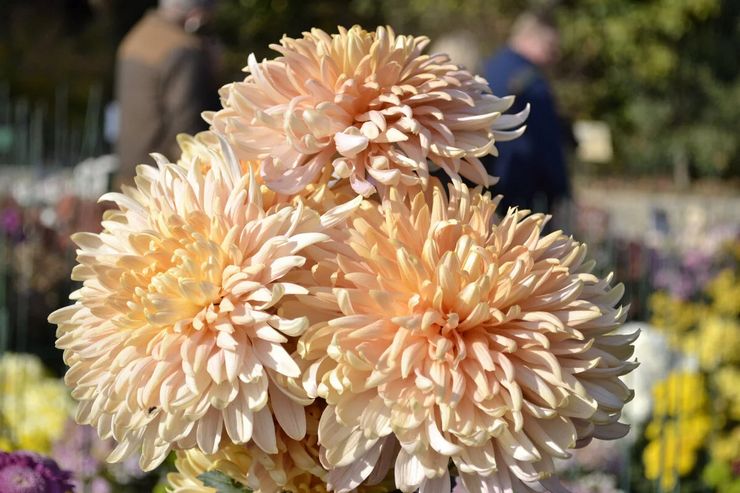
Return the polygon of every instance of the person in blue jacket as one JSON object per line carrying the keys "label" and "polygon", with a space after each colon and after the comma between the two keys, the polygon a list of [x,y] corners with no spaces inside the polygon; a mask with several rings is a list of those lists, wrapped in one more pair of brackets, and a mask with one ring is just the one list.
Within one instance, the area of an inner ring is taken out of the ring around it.
{"label": "person in blue jacket", "polygon": [[517,97],[509,112],[518,113],[529,103],[530,109],[526,130],[522,136],[512,141],[495,143],[499,153],[498,157],[488,156],[482,159],[488,173],[501,178],[491,191],[504,195],[499,209],[505,212],[510,205],[539,212],[550,212],[571,194],[563,147],[564,134],[550,87],[540,69],[555,62],[559,53],[559,36],[555,24],[548,16],[535,13],[524,13],[514,24],[507,45],[484,64],[484,75],[496,95],[513,95]]}

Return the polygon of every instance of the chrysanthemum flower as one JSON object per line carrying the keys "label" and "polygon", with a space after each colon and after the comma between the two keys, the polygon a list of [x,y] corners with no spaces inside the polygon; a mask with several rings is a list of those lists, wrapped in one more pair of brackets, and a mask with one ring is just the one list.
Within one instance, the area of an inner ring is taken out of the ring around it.
{"label": "chrysanthemum flower", "polygon": [[[178,472],[168,475],[168,480],[173,487],[173,493],[186,493],[190,491],[209,491],[197,477],[207,471],[217,471],[246,486],[255,493],[327,493],[327,472],[320,463],[320,449],[317,436],[321,406],[312,405],[307,408],[307,432],[304,440],[294,440],[281,431],[277,433],[277,453],[268,454],[252,443],[244,445],[224,444],[217,454],[207,455],[196,449],[178,451],[176,465]],[[361,487],[358,493],[383,493],[393,489],[379,477],[375,484]]]}
{"label": "chrysanthemum flower", "polygon": [[187,493],[195,491],[206,493],[217,491],[204,485],[199,476],[208,471],[217,471],[242,484],[256,493],[326,493],[325,471],[318,462],[319,448],[316,435],[309,434],[303,440],[297,441],[287,437],[283,432],[278,432],[277,445],[279,451],[275,454],[267,454],[252,444],[246,445],[224,444],[215,455],[204,454],[200,449],[178,450],[175,464],[178,472],[169,474],[167,479],[170,484],[172,493]]}
{"label": "chrysanthemum flower", "polygon": [[175,465],[177,471],[167,475],[167,480],[169,484],[168,490],[172,493],[191,493],[195,492],[208,493],[216,493],[216,489],[205,486],[199,478],[201,474],[210,471],[217,471],[224,474],[236,482],[246,486],[247,474],[251,465],[251,459],[244,445],[237,445],[226,440],[215,454],[208,455],[196,448],[188,450],[177,450]]}
{"label": "chrysanthemum flower", "polygon": [[102,438],[112,436],[120,443],[108,460],[119,461],[141,447],[140,467],[149,471],[162,461],[171,448],[198,448],[206,453],[216,453],[223,433],[236,444],[252,440],[267,452],[277,452],[273,415],[287,435],[299,440],[306,433],[303,406],[295,402],[277,382],[279,376],[297,377],[301,372],[285,345],[307,327],[305,317],[285,318],[278,311],[284,297],[305,292],[304,288],[285,280],[292,271],[310,266],[312,254],[319,256],[332,228],[358,203],[354,200],[320,215],[300,202],[265,207],[259,185],[238,163],[226,144],[220,151],[204,147],[188,154],[195,161],[173,165],[160,156],[157,167],[139,166],[136,187],[102,197],[119,205],[104,217],[102,234],[75,234],[79,263],[71,276],[84,285],[70,297],[77,302],[50,315],[50,321],[59,325],[57,346],[64,349],[69,370],[65,379],[78,403],[77,421],[95,426]]}
{"label": "chrysanthemum flower", "polygon": [[[312,433],[307,433],[306,438],[300,441],[296,441],[283,434],[278,441],[279,454],[268,454],[252,445],[248,445],[253,459],[253,464],[248,475],[248,487],[256,493],[328,493],[330,486],[327,482],[329,475],[320,462],[320,448],[318,442],[318,416],[316,416],[316,427]],[[383,474],[371,479],[367,484],[355,489],[356,493],[385,493],[394,489]]]}
{"label": "chrysanthemum flower", "polygon": [[622,436],[628,428],[618,422],[623,404],[631,398],[631,391],[617,378],[637,366],[628,360],[636,334],[618,335],[613,332],[626,316],[626,310],[615,307],[624,289],[590,273],[594,263],[585,261],[586,247],[560,232],[544,235],[545,216],[512,209],[497,223],[493,223],[496,201],[462,186],[448,201],[442,188],[434,184],[427,192],[403,199],[393,192],[379,207],[368,204],[353,219],[348,244],[352,252],[316,266],[317,285],[335,287],[315,290],[305,301],[306,311],[336,311],[325,322],[314,325],[300,338],[298,350],[309,366],[302,379],[309,394],[325,398],[328,405],[321,418],[319,434],[324,464],[332,469],[328,482],[340,493],[354,488],[374,469],[389,440],[397,439],[402,447],[395,460],[395,485],[403,491],[440,492],[450,491],[449,462],[451,458],[467,491],[476,492],[558,488],[553,473],[553,458],[568,458],[568,449],[586,444],[592,437],[607,439]]}
{"label": "chrysanthemum flower", "polygon": [[311,405],[307,410],[307,434],[302,440],[294,440],[281,431],[277,431],[276,453],[266,453],[252,443],[246,445],[240,444],[225,443],[216,454],[208,455],[197,449],[178,451],[176,463],[177,473],[168,475],[168,480],[173,489],[173,493],[193,491],[209,491],[197,477],[207,471],[217,471],[246,486],[256,493],[279,493],[283,492],[298,493],[326,493],[326,472],[319,463],[318,424],[320,409]]}
{"label": "chrysanthemum flower", "polygon": [[429,40],[424,37],[395,35],[391,29],[380,27],[373,33],[356,26],[331,35],[317,28],[305,33],[301,39],[284,38],[272,47],[283,56],[260,63],[250,54],[246,70],[250,73],[244,81],[225,86],[221,93],[224,109],[206,116],[216,130],[228,136],[241,159],[258,161],[267,186],[281,193],[294,194],[320,179],[328,168],[336,178],[348,179],[354,191],[369,196],[380,185],[399,189],[419,185],[425,188],[429,175],[429,161],[454,177],[464,176],[476,183],[488,185],[493,183],[478,157],[495,151],[494,142],[512,139],[521,134],[528,110],[516,115],[500,115],[513,103],[513,97],[498,98],[492,94],[485,80],[453,64],[445,54],[427,55],[422,53]]}

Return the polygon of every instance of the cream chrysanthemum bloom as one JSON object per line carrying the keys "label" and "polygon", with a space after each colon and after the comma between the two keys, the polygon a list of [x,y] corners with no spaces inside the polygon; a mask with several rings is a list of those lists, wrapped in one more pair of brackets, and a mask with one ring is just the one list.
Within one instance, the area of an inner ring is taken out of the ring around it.
{"label": "cream chrysanthemum bloom", "polygon": [[321,410],[318,406],[314,405],[306,408],[307,424],[307,432],[304,440],[295,440],[282,433],[278,435],[277,454],[269,454],[249,444],[249,452],[252,459],[252,465],[247,476],[247,486],[256,493],[326,493],[326,472],[319,463],[318,422]]}
{"label": "cream chrysanthemum bloom", "polygon": [[611,287],[611,276],[601,279],[590,272],[594,263],[585,261],[586,247],[560,232],[542,234],[547,217],[511,209],[499,222],[494,222],[495,200],[462,186],[447,199],[442,188],[435,184],[426,192],[404,199],[392,192],[382,205],[367,204],[353,217],[349,243],[352,252],[313,269],[319,285],[335,287],[315,290],[304,303],[327,321],[313,325],[299,340],[298,350],[308,366],[302,379],[309,395],[325,398],[328,406],[322,415],[319,436],[325,466],[330,467],[329,484],[340,493],[356,487],[374,467],[388,445],[397,439],[402,447],[395,460],[395,482],[401,491],[446,492],[450,490],[448,467],[451,458],[468,492],[483,492],[555,488],[553,458],[567,458],[569,449],[586,444],[592,437],[607,439],[624,435],[628,427],[618,422],[622,406],[633,394],[618,378],[637,366],[628,360],[636,334],[614,334],[626,315],[626,309],[615,307],[624,292],[622,286]]}
{"label": "cream chrysanthemum bloom", "polygon": [[77,421],[95,426],[102,438],[112,436],[120,443],[108,460],[118,461],[141,448],[140,466],[147,471],[157,466],[172,448],[197,448],[206,453],[216,453],[224,433],[235,443],[253,442],[267,452],[277,452],[273,415],[286,434],[300,440],[305,434],[304,406],[288,396],[291,392],[278,383],[282,377],[298,377],[301,371],[291,355],[293,340],[308,327],[306,317],[286,318],[279,313],[282,300],[307,291],[286,278],[325,255],[322,244],[330,238],[331,230],[359,203],[356,199],[321,215],[298,201],[265,206],[260,187],[247,166],[245,171],[225,144],[217,150],[195,140],[179,165],[158,157],[158,167],[139,166],[136,187],[102,197],[119,207],[106,213],[101,234],[79,233],[72,238],[79,245],[78,262],[71,276],[84,285],[71,296],[75,303],[52,314],[48,320],[58,325],[57,343],[70,367],[65,379],[78,403]]}
{"label": "cream chrysanthemum bloom", "polygon": [[[218,471],[246,486],[255,493],[327,493],[326,472],[319,462],[318,427],[321,408],[315,405],[307,407],[307,433],[303,440],[294,440],[281,431],[277,435],[277,453],[268,454],[252,443],[244,445],[225,444],[217,454],[211,455],[204,454],[198,449],[178,451],[176,464],[177,472],[167,476],[173,493],[206,492],[216,491],[205,486],[197,477],[208,471]],[[363,493],[383,493],[391,490],[386,483],[359,489]]]}
{"label": "cream chrysanthemum bloom", "polygon": [[356,192],[369,196],[380,185],[400,190],[419,185],[425,187],[429,177],[429,161],[455,178],[461,175],[479,184],[488,185],[493,182],[478,158],[495,151],[494,142],[509,140],[521,135],[528,110],[516,115],[500,115],[513,103],[513,97],[500,98],[493,95],[485,80],[453,64],[445,54],[425,55],[423,51],[429,40],[424,37],[395,35],[391,29],[380,27],[373,33],[356,26],[331,35],[317,28],[305,33],[301,39],[284,38],[272,47],[283,56],[258,63],[254,55],[249,55],[246,80],[225,86],[221,93],[224,109],[207,115],[214,129],[228,136],[241,159],[259,161],[261,173],[269,187],[281,193],[293,194],[320,180],[329,168],[335,178],[347,179]]}
{"label": "cream chrysanthemum bloom", "polygon": [[172,493],[217,493],[217,489],[206,486],[198,477],[202,474],[211,471],[218,471],[246,487],[247,482],[247,472],[251,465],[251,459],[244,445],[238,445],[228,442],[223,444],[217,453],[210,455],[204,454],[200,449],[178,450],[175,462],[176,471],[167,475],[168,491]]}

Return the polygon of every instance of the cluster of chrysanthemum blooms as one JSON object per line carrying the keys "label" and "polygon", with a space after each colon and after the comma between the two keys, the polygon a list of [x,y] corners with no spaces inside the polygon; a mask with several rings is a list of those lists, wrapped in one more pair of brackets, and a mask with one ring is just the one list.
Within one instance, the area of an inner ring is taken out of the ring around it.
{"label": "cluster of chrysanthemum blooms", "polygon": [[[553,461],[594,438],[613,439],[627,433],[619,414],[632,392],[618,379],[636,366],[628,360],[635,335],[614,333],[626,315],[618,305],[623,289],[593,275],[585,246],[559,232],[544,235],[545,216],[514,210],[495,212],[497,200],[461,184],[461,176],[485,186],[492,183],[478,157],[495,151],[494,142],[518,137],[527,114],[502,115],[513,99],[494,97],[484,80],[452,64],[445,55],[424,55],[425,38],[396,35],[385,27],[370,33],[356,27],[332,35],[316,30],[273,46],[282,56],[259,63],[250,55],[246,80],[222,88],[223,110],[205,115],[212,130],[194,137],[181,137],[182,157],[176,164],[156,155],[158,167],[139,166],[135,186],[102,197],[118,205],[104,216],[102,234],[75,234],[79,263],[71,275],[84,285],[71,296],[75,303],[52,314],[69,369],[65,379],[79,403],[77,419],[118,442],[110,461],[140,453],[142,469],[153,469],[176,449],[178,472],[170,477],[174,491],[207,491],[197,475],[215,468],[258,492],[386,490],[449,492],[452,472],[469,492],[557,490]],[[441,168],[454,183],[446,191],[429,173]]]}

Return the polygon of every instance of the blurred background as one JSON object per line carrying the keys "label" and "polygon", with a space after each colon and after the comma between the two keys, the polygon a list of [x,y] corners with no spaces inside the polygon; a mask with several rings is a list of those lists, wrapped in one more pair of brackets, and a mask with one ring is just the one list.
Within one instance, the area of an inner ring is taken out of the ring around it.
{"label": "blurred background", "polygon": [[[557,27],[559,51],[552,63],[536,67],[556,105],[562,135],[557,136],[570,186],[557,216],[558,224],[586,243],[601,268],[626,285],[631,322],[644,330],[635,350],[642,366],[629,377],[637,396],[624,413],[634,428],[624,440],[594,444],[562,466],[573,492],[740,492],[740,289],[738,263],[740,256],[740,79],[740,2],[733,0],[575,0],[528,2],[509,0],[220,0],[197,34],[209,47],[215,85],[242,79],[248,53],[273,58],[268,45],[316,26],[333,33],[338,25],[391,25],[397,33],[424,34],[433,40],[429,51],[443,51],[472,71],[483,73],[510,39],[511,29],[524,10],[547,11]],[[73,409],[60,378],[64,371],[60,352],[54,348],[54,329],[45,321],[49,312],[65,304],[74,283],[68,280],[75,254],[68,235],[76,231],[99,231],[101,206],[95,201],[116,182],[118,121],[116,55],[123,38],[158,2],[154,0],[0,0],[0,355],[0,450],[31,449],[50,455],[76,474],[80,491],[96,492],[161,490],[165,468],[143,476],[134,464],[106,465],[103,459],[112,446],[71,420]]]}

